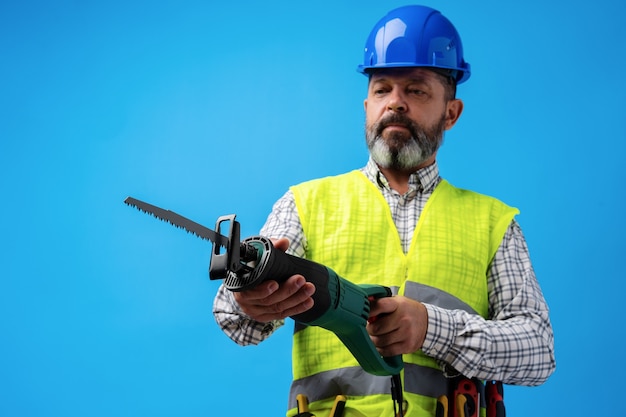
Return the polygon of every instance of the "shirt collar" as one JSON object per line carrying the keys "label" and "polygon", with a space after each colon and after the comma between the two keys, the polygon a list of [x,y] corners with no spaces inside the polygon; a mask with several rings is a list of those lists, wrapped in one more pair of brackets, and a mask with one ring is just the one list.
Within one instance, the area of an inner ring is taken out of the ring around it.
{"label": "shirt collar", "polygon": [[[434,163],[426,167],[422,168],[410,175],[409,180],[409,189],[424,192],[432,192],[440,180],[438,166],[436,160]],[[389,184],[386,178],[372,158],[370,157],[366,165],[363,170],[367,177],[375,184],[382,188],[390,189]]]}

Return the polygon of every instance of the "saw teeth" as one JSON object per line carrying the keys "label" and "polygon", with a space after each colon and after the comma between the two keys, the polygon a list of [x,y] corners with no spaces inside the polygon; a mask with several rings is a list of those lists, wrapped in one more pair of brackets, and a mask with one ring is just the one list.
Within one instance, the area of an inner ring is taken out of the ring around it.
{"label": "saw teeth", "polygon": [[162,221],[165,221],[176,227],[194,235],[204,240],[207,240],[221,248],[226,248],[229,239],[219,233],[169,210],[167,210],[133,198],[129,196],[124,201],[124,203],[156,218]]}

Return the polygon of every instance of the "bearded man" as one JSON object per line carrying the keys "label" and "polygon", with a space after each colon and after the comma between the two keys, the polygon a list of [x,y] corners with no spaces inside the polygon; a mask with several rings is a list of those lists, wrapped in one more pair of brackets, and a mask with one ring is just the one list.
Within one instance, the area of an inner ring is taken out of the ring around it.
{"label": "bearded man", "polygon": [[[454,376],[512,384],[539,385],[548,378],[555,368],[553,334],[546,303],[533,271],[525,239],[515,218],[519,211],[491,197],[457,188],[440,177],[436,157],[445,132],[454,126],[463,111],[463,102],[456,97],[456,85],[469,77],[469,66],[463,59],[458,33],[437,11],[422,6],[407,6],[390,12],[372,31],[361,70],[369,79],[365,102],[365,134],[370,156],[365,167],[345,174],[313,180],[294,186],[275,204],[260,234],[272,238],[277,248],[328,266],[342,277],[358,284],[379,284],[391,288],[394,296],[371,300],[371,320],[366,329],[381,356],[403,355],[404,367],[401,380],[403,404],[397,415],[434,417],[438,398],[449,394]],[[334,334],[318,327],[295,324],[293,349],[293,381],[289,399],[289,416],[298,415],[297,394],[305,394],[311,402],[311,413],[327,416],[337,396],[347,398],[344,417],[390,415],[392,380],[364,372]],[[214,302],[214,315],[225,333],[239,344],[257,344],[271,335],[287,318],[312,308],[315,286],[302,275],[294,275],[284,282],[266,281],[251,290],[232,293],[221,287]],[[442,50],[423,52],[422,40],[429,35]],[[428,59],[456,54],[443,65]],[[433,34],[427,26],[437,23],[439,32]],[[414,44],[417,52],[406,47]]]}

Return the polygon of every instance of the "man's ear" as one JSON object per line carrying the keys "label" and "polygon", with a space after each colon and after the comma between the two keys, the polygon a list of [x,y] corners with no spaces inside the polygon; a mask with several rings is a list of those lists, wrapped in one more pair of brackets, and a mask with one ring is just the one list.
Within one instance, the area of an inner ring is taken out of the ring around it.
{"label": "man's ear", "polygon": [[462,100],[458,99],[454,99],[447,102],[446,108],[446,119],[445,130],[449,130],[455,125],[459,118],[463,110],[464,106]]}
{"label": "man's ear", "polygon": [[367,99],[364,99],[364,104],[363,102],[364,106],[364,110],[367,111]]}

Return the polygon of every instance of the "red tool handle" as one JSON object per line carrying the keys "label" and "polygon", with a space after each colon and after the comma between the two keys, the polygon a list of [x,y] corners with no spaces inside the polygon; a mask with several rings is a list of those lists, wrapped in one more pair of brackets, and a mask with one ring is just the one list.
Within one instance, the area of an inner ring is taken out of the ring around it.
{"label": "red tool handle", "polygon": [[480,406],[478,389],[474,381],[467,378],[460,379],[453,392],[452,411],[452,416],[457,417],[457,416],[470,417],[478,417],[480,414]]}
{"label": "red tool handle", "polygon": [[506,412],[504,404],[503,395],[503,386],[502,382],[498,381],[487,381],[486,384],[485,391],[487,406],[487,410],[486,417],[506,417]]}

